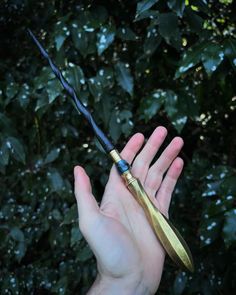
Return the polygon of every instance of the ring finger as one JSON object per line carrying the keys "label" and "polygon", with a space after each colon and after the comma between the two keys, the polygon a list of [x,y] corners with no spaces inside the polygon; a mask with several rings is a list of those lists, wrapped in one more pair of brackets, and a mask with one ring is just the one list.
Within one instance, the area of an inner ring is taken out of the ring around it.
{"label": "ring finger", "polygon": [[157,191],[159,188],[163,178],[164,173],[165,173],[179,153],[184,143],[183,142],[182,138],[178,137],[175,137],[163,152],[159,158],[157,160],[150,168],[147,175],[145,182],[145,188],[148,194],[152,196],[155,196]]}

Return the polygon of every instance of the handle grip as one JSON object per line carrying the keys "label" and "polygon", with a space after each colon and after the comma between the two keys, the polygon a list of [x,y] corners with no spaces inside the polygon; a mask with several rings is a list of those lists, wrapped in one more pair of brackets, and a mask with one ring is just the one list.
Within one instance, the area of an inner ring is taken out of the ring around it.
{"label": "handle grip", "polygon": [[122,176],[125,180],[129,190],[135,198],[137,202],[141,205],[145,212],[146,216],[156,235],[164,248],[173,261],[179,266],[183,268],[187,269],[192,272],[194,271],[193,260],[190,250],[186,243],[178,231],[173,225],[155,206],[149,198],[139,180],[132,176],[131,172],[126,171]]}
{"label": "handle grip", "polygon": [[129,165],[121,158],[117,150],[113,149],[110,154],[127,186],[129,190],[136,200],[140,205],[143,209],[150,224],[155,234],[159,240],[163,247],[174,262],[179,266],[193,272],[194,268],[193,259],[189,248],[179,232],[173,225],[156,207],[148,196],[139,180],[135,178],[132,174],[129,169]]}

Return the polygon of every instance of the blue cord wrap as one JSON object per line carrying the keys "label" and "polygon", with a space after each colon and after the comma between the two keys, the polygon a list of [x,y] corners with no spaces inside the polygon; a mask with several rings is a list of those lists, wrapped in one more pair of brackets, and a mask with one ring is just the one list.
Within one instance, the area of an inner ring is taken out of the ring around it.
{"label": "blue cord wrap", "polygon": [[126,161],[122,159],[123,160],[121,160],[116,163],[116,166],[120,175],[121,175],[125,172],[129,170],[130,166],[129,165]]}

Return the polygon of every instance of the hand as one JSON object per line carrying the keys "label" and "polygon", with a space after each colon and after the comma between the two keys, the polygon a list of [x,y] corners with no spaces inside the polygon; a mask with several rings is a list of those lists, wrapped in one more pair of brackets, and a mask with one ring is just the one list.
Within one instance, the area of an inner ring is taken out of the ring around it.
{"label": "hand", "polygon": [[[109,178],[102,201],[99,207],[93,195],[89,178],[82,167],[77,166],[74,170],[75,182],[75,193],[78,205],[80,229],[95,255],[97,260],[98,276],[88,294],[125,294],[129,295],[154,294],[159,286],[164,264],[165,252],[154,233],[146,218],[143,210],[125,186],[115,167],[112,167]],[[128,142],[121,153],[123,158],[132,165],[131,171],[135,177],[139,178],[149,196],[160,211],[167,216],[172,193],[183,166],[183,160],[177,156],[183,145],[183,140],[179,137],[174,138],[154,164],[150,164],[168,133],[164,127],[157,127],[139,154],[138,153],[144,142],[144,136],[138,132]]]}

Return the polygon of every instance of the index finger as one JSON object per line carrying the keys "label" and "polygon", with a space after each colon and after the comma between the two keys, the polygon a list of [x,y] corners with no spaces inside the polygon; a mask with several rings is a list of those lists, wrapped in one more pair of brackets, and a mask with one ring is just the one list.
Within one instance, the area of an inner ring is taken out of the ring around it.
{"label": "index finger", "polygon": [[[131,137],[123,149],[121,153],[121,157],[125,160],[130,164],[131,164],[138,152],[141,148],[144,142],[144,137],[142,133],[136,133]],[[117,173],[115,165],[114,164],[111,170],[109,178],[118,177],[118,173]]]}

